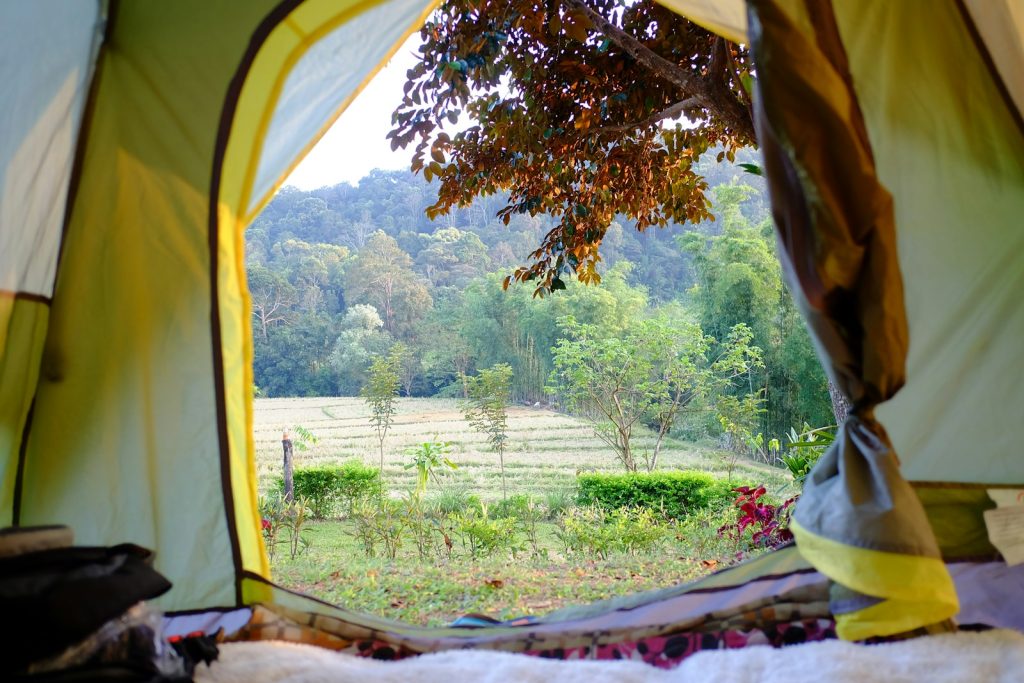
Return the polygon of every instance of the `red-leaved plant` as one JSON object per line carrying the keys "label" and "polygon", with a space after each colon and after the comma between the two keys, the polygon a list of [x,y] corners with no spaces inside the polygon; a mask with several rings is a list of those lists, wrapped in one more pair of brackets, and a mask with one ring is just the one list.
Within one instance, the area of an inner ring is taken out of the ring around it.
{"label": "red-leaved plant", "polygon": [[766,494],[766,488],[762,486],[754,487],[743,486],[731,489],[738,494],[734,504],[737,510],[738,517],[736,522],[724,525],[718,530],[718,534],[732,539],[739,544],[747,540],[748,529],[752,531],[748,543],[754,548],[776,548],[786,544],[793,540],[793,535],[788,526],[793,504],[799,496],[791,498],[777,506],[760,499]]}

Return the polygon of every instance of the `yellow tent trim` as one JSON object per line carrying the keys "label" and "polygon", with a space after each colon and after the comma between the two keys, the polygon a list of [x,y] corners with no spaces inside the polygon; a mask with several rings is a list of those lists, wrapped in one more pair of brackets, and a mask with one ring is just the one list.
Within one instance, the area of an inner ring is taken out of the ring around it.
{"label": "yellow tent trim", "polygon": [[843,640],[861,640],[869,637],[892,635],[951,618],[959,611],[959,603],[953,582],[942,559],[908,555],[850,546],[812,533],[792,519],[791,527],[802,555],[812,558],[816,568],[831,579],[857,592],[882,599],[881,603],[849,613],[836,615],[837,633]]}
{"label": "yellow tent trim", "polygon": [[[308,143],[302,147],[299,153],[279,178],[244,217],[245,226],[251,224],[267,204],[280,189],[286,180],[348,108],[373,80],[394,56],[409,37],[417,31],[439,4],[441,0],[432,0],[418,18],[416,22],[388,52],[385,57],[366,77],[360,84],[343,102],[326,121]],[[363,11],[383,0],[373,0]],[[259,143],[261,148],[264,140],[261,136]],[[258,163],[252,169],[258,168]],[[345,17],[346,21],[352,17]]]}
{"label": "yellow tent trim", "polygon": [[[217,207],[218,232],[220,297],[223,348],[242,348],[241,364],[224,356],[225,400],[228,416],[232,488],[237,518],[236,525],[243,569],[269,577],[269,568],[259,524],[258,498],[251,394],[253,383],[253,346],[251,330],[245,323],[251,318],[251,303],[245,271],[244,229],[265,205],[292,171],[413,32],[418,29],[437,3],[433,2],[424,9],[384,57],[331,115],[252,210],[248,209],[268,132],[289,75],[305,54],[324,37],[355,17],[381,4],[384,0],[356,1],[340,11],[336,1],[323,0],[302,4],[286,16],[272,30],[255,55],[247,72],[237,102],[222,164]],[[246,601],[262,599],[263,595],[248,595],[250,588],[259,591],[262,587],[255,585],[244,588]],[[233,262],[233,274],[223,267]],[[244,425],[244,434],[239,434],[236,425]],[[241,411],[245,419],[233,419]]]}

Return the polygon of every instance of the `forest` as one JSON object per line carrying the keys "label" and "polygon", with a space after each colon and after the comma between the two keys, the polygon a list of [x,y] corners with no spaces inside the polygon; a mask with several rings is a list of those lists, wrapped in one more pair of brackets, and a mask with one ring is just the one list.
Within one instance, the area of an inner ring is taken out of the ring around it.
{"label": "forest", "polygon": [[[735,393],[759,398],[747,415],[749,434],[763,434],[764,444],[806,424],[817,426],[833,423],[826,382],[804,326],[782,282],[762,179],[738,165],[755,157],[742,151],[735,164],[702,162],[700,172],[707,179],[715,220],[639,230],[625,218],[614,221],[601,242],[600,284],[583,284],[567,276],[565,289],[539,296],[524,282],[503,288],[503,280],[535,250],[554,221],[546,215],[515,214],[506,224],[495,215],[508,201],[499,191],[429,220],[425,212],[436,196],[436,187],[408,171],[374,171],[356,186],[345,184],[308,191],[284,187],[247,230],[247,267],[252,300],[256,393],[266,397],[358,395],[374,358],[397,351],[401,358],[401,395],[462,397],[467,375],[504,362],[513,368],[512,394],[517,402],[568,408],[567,398],[551,391],[556,346],[571,335],[570,326],[593,326],[607,336],[625,338],[644,321],[657,320],[699,332],[710,340],[702,355],[717,358],[736,324],[744,323],[761,360]],[[719,411],[706,410],[698,402],[671,428],[681,437],[717,436],[729,430]]]}

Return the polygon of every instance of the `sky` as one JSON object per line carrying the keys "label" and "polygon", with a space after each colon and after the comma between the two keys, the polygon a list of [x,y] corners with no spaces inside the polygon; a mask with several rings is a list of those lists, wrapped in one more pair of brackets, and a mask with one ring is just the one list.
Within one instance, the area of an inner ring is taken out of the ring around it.
{"label": "sky", "polygon": [[391,114],[401,100],[406,71],[415,63],[414,51],[420,40],[418,32],[410,37],[393,58],[367,86],[287,179],[285,183],[306,190],[348,182],[355,184],[373,168],[400,169],[409,167],[412,148],[392,152],[385,136],[390,129]]}

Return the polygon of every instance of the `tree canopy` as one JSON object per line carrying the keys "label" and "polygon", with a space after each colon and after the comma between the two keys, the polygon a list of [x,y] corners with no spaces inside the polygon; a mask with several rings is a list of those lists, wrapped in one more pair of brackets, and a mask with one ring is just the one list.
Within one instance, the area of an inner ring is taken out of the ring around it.
{"label": "tree canopy", "polygon": [[[630,218],[640,230],[673,222],[697,222],[711,218],[707,184],[695,164],[709,149],[731,160],[738,148],[755,142],[748,91],[751,68],[747,52],[649,0],[626,4],[612,0],[553,0],[539,5],[529,0],[445,0],[421,30],[420,62],[409,71],[403,99],[393,115],[392,147],[416,146],[411,169],[440,180],[436,202],[426,210],[432,218],[504,189],[509,200],[497,213],[507,224],[516,214],[549,214],[557,219],[524,264],[512,272],[504,282],[529,281],[542,294],[565,287],[565,276],[574,274],[585,283],[600,281],[598,248],[618,214]],[[452,135],[447,129],[463,118],[470,124]]]}

